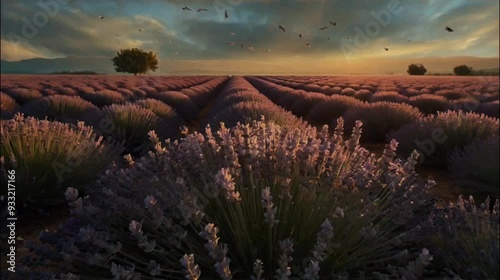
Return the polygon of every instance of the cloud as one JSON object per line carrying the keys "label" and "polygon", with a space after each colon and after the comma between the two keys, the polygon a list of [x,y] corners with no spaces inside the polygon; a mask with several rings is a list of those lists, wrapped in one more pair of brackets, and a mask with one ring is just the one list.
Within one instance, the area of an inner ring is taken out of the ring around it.
{"label": "cloud", "polygon": [[[86,56],[112,56],[118,49],[136,47],[154,51],[161,60],[191,61],[185,65],[195,66],[192,61],[225,61],[225,65],[232,60],[231,65],[248,65],[251,69],[270,61],[281,61],[275,65],[286,64],[286,61],[295,61],[297,65],[310,65],[308,61],[324,61],[331,58],[337,63],[349,63],[347,59],[381,58],[417,58],[425,56],[465,56],[498,57],[499,38],[498,17],[499,1],[483,0],[458,0],[454,1],[424,0],[353,1],[341,0],[322,1],[316,0],[216,0],[212,1],[198,0],[191,1],[177,0],[151,1],[147,0],[83,1],[72,1],[59,7],[59,11],[48,18],[47,24],[37,27],[34,36],[22,36],[28,22],[33,23],[33,15],[44,11],[34,0],[2,1],[2,59],[16,60],[35,57]],[[368,37],[367,43],[358,44],[353,40],[363,35]],[[355,52],[345,54],[345,45],[355,48]],[[456,29],[452,34],[444,31],[445,25]],[[197,8],[207,8],[208,12],[196,13]],[[278,25],[286,26],[286,34],[278,29]],[[391,4],[400,12],[390,13]],[[183,6],[189,6],[193,11],[182,11]],[[225,9],[230,14],[229,18],[223,18]],[[328,26],[327,30],[319,31],[321,26]],[[216,70],[224,66],[218,66],[210,64]],[[337,26],[330,25],[329,21],[335,21]],[[106,17],[102,20],[98,19],[99,14]],[[370,35],[370,28],[375,31],[374,35]],[[389,47],[389,52],[384,51],[383,47]],[[235,45],[227,45],[230,40]],[[255,61],[251,66],[247,61]],[[255,50],[248,50],[249,45]],[[60,0],[43,0],[47,2]]]}

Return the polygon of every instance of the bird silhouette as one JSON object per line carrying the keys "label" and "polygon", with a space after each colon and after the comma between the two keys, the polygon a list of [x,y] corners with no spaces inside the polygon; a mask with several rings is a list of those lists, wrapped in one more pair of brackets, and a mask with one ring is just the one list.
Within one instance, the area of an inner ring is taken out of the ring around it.
{"label": "bird silhouette", "polygon": [[312,45],[310,43],[306,43],[306,46],[309,47]]}
{"label": "bird silhouette", "polygon": [[102,16],[98,16],[99,19],[104,19],[106,17]]}
{"label": "bird silhouette", "polygon": [[233,32],[232,33],[231,31],[230,36],[235,36],[237,34]]}
{"label": "bird silhouette", "polygon": [[241,48],[245,47],[244,46],[244,44],[241,44]]}
{"label": "bird silhouette", "polygon": [[145,29],[138,29],[139,32],[143,31]]}
{"label": "bird silhouette", "polygon": [[123,36],[120,34],[116,34],[117,37]]}
{"label": "bird silhouette", "polygon": [[326,38],[329,40],[330,40],[330,37]]}
{"label": "bird silhouette", "polygon": [[281,29],[285,34],[286,32],[285,28],[281,25],[279,25],[278,28]]}
{"label": "bird silhouette", "polygon": [[326,26],[319,28],[319,30],[324,30],[329,28]]}
{"label": "bird silhouette", "polygon": [[267,49],[265,51],[266,53],[270,51],[271,50]]}
{"label": "bird silhouette", "polygon": [[389,51],[389,48],[385,47],[384,46],[385,51]]}
{"label": "bird silhouette", "polygon": [[198,13],[205,11],[209,11],[207,9],[203,8],[199,8],[197,11],[197,13]]}
{"label": "bird silhouette", "polygon": [[299,34],[299,37],[302,38],[302,34]]}
{"label": "bird silhouette", "polygon": [[255,48],[253,46],[249,46],[248,49],[251,51],[255,51]]}
{"label": "bird silhouette", "polygon": [[228,18],[229,16],[229,15],[227,11],[226,9],[225,11],[224,18]]}
{"label": "bird silhouette", "polygon": [[454,30],[447,26],[446,26],[445,30],[449,32],[453,32]]}
{"label": "bird silhouette", "polygon": [[234,42],[230,41],[229,42],[228,40],[227,45],[234,45]]}
{"label": "bird silhouette", "polygon": [[189,7],[185,6],[187,7],[183,7],[182,10],[192,11]]}
{"label": "bird silhouette", "polygon": [[334,22],[330,21],[329,23],[334,26],[336,26],[336,22]]}

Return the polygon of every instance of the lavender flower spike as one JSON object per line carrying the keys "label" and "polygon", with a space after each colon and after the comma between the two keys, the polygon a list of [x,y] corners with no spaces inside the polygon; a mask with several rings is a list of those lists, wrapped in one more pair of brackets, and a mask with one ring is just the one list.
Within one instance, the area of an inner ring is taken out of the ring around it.
{"label": "lavender flower spike", "polygon": [[194,263],[194,255],[192,254],[188,255],[186,253],[180,261],[185,268],[185,278],[188,280],[197,280],[201,277],[201,272],[198,265]]}
{"label": "lavender flower spike", "polygon": [[277,211],[277,209],[272,201],[273,198],[269,187],[266,187],[266,188],[262,190],[262,207],[264,208],[265,212],[264,214],[265,218],[265,223],[269,223],[271,227],[279,221],[275,219],[275,215]]}

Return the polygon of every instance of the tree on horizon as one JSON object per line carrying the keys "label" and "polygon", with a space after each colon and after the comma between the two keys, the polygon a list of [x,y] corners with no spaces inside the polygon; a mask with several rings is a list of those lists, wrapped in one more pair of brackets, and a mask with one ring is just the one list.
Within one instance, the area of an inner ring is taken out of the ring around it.
{"label": "tree on horizon", "polygon": [[424,75],[427,71],[423,64],[410,64],[408,67],[407,73],[411,75]]}
{"label": "tree on horizon", "polygon": [[158,68],[158,60],[155,54],[151,51],[147,52],[141,49],[135,48],[130,49],[120,49],[112,59],[115,69],[118,72],[131,73],[135,76],[146,73],[151,70],[152,71],[156,71]]}

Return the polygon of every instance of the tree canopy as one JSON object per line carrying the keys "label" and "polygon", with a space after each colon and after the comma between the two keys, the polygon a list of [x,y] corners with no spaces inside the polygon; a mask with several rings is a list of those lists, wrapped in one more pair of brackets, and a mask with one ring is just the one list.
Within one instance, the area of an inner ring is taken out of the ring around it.
{"label": "tree canopy", "polygon": [[149,71],[154,71],[158,69],[158,60],[156,56],[153,52],[147,52],[137,48],[130,49],[120,49],[112,59],[116,71],[119,72],[131,73],[135,75],[145,73]]}
{"label": "tree canopy", "polygon": [[412,64],[408,66],[408,68],[407,73],[411,75],[424,75],[427,71],[427,69],[421,64]]}
{"label": "tree canopy", "polygon": [[466,65],[461,65],[454,67],[453,72],[457,75],[461,76],[470,75],[472,74],[472,67],[470,67]]}

